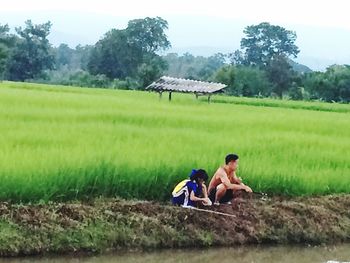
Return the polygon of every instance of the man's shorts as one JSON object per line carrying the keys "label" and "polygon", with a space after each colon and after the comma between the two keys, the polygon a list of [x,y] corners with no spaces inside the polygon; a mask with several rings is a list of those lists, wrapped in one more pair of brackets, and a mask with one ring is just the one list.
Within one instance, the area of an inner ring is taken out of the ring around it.
{"label": "man's shorts", "polygon": [[[224,195],[219,201],[219,203],[223,203],[230,202],[233,198],[233,190],[231,189],[227,189]],[[213,203],[215,202],[216,190],[218,189],[214,188],[212,189],[211,189],[208,196],[209,198],[212,202]]]}

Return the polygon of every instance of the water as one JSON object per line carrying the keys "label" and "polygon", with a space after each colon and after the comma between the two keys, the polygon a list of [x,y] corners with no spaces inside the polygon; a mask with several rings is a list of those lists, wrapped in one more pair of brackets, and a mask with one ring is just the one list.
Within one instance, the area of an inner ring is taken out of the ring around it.
{"label": "water", "polygon": [[78,263],[82,262],[91,263],[110,263],[114,262],[137,263],[145,262],[150,263],[179,263],[183,262],[200,263],[211,263],[215,262],[224,263],[271,263],[275,262],[286,263],[314,263],[331,263],[346,262],[350,263],[350,244],[341,244],[343,245],[312,247],[290,246],[283,246],[265,247],[267,246],[253,247],[218,248],[203,250],[196,250],[192,249],[182,250],[165,250],[150,252],[131,252],[105,255],[89,257],[60,257],[40,258],[36,257],[13,259],[0,259],[0,263],[6,262],[13,263]]}

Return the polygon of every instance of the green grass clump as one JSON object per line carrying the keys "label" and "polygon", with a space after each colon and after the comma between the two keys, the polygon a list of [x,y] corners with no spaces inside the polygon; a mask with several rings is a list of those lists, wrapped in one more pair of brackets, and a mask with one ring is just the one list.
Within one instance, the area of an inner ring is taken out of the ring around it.
{"label": "green grass clump", "polygon": [[316,104],[329,110],[321,111],[312,110],[315,104],[304,102],[295,102],[294,110],[280,101],[271,102],[279,106],[245,103],[246,98],[233,98],[234,103],[213,103],[209,105],[189,95],[175,94],[173,101],[159,100],[157,94],[145,92],[80,88],[21,83],[2,82],[0,86],[0,200],[27,201],[85,198],[102,195],[146,199],[166,200],[175,184],[188,175],[192,168],[205,168],[211,176],[222,162],[227,153],[235,152],[241,156],[239,175],[256,190],[277,194],[306,195],[350,192],[350,105]]}

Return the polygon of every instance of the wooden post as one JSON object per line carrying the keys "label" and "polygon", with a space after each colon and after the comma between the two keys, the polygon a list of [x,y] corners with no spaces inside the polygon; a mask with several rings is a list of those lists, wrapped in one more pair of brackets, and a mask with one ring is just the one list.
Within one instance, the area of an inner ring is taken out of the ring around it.
{"label": "wooden post", "polygon": [[208,105],[210,103],[210,99],[211,95],[208,95]]}
{"label": "wooden post", "polygon": [[172,92],[170,90],[169,95],[169,101],[171,101],[171,96]]}
{"label": "wooden post", "polygon": [[162,92],[160,90],[159,95],[159,99],[163,98],[162,97]]}
{"label": "wooden post", "polygon": [[199,95],[198,97],[198,93],[195,93],[196,99],[198,99]]}

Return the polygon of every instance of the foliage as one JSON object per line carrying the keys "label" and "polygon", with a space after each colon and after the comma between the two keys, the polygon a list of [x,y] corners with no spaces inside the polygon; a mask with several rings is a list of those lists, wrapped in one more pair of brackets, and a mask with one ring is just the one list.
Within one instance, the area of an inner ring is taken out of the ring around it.
{"label": "foliage", "polygon": [[250,65],[256,65],[260,67],[266,66],[274,57],[278,56],[283,56],[285,57],[292,56],[296,57],[299,52],[298,47],[294,43],[296,39],[296,33],[292,31],[287,30],[283,27],[272,25],[266,22],[264,22],[256,25],[247,26],[244,31],[245,37],[241,41],[241,47],[244,51],[244,56],[245,64]]}
{"label": "foliage", "polygon": [[168,29],[168,22],[160,17],[153,18],[147,17],[143,19],[136,19],[129,21],[126,30],[128,34],[128,40],[131,46],[135,46],[141,49],[143,53],[148,55],[155,54],[155,52],[167,49],[171,46],[170,42],[169,42],[165,33],[165,30]]}
{"label": "foliage", "polygon": [[87,71],[88,69],[88,65],[92,50],[94,47],[91,45],[87,45],[81,46],[83,45],[79,45],[77,46],[76,46],[73,58],[71,61],[72,68],[81,69]]}
{"label": "foliage", "polygon": [[244,65],[246,64],[245,61],[244,55],[242,51],[240,50],[236,50],[232,53],[230,53],[229,52],[228,57],[230,61],[231,65]]}
{"label": "foliage", "polygon": [[91,53],[88,64],[88,69],[91,74],[104,74],[110,78],[125,78],[129,76],[135,76],[136,74],[138,65],[142,62],[142,51],[138,47],[134,47],[129,44],[128,39],[127,32],[123,30],[112,29],[112,30],[105,34],[104,38],[97,42]]}
{"label": "foliage", "polygon": [[67,44],[60,44],[58,47],[54,48],[55,58],[55,69],[60,70],[61,67],[67,67],[72,70],[82,70],[87,71],[87,67],[91,52],[93,48],[93,46],[89,45],[79,45],[74,48],[70,48]]}
{"label": "foliage", "polygon": [[240,95],[239,92],[235,92],[235,85],[234,87],[236,74],[235,69],[235,67],[231,66],[225,66],[221,68],[216,72],[214,79],[216,81],[227,85],[227,89],[226,87],[225,90],[228,94],[233,94]]}
{"label": "foliage", "polygon": [[16,31],[19,36],[11,53],[11,57],[9,58],[7,67],[8,73],[7,78],[11,80],[18,80],[23,81],[27,79],[39,78],[43,71],[47,69],[52,69],[54,65],[54,55],[53,57],[51,46],[47,38],[50,32],[51,22],[35,25],[29,20],[25,21],[26,28],[17,27]]}
{"label": "foliage", "polygon": [[[97,42],[92,51],[88,64],[88,70],[93,74],[103,74],[111,79],[115,78],[124,79],[128,77],[137,78],[139,72],[141,75],[141,82],[148,83],[158,77],[162,71],[166,68],[164,63],[160,61],[161,59],[155,52],[167,49],[171,45],[164,32],[168,27],[167,22],[160,17],[154,18],[147,18],[143,19],[138,19],[129,21],[127,28],[122,30],[113,29],[105,34],[104,38]],[[157,66],[155,62],[160,62]]]}
{"label": "foliage", "polygon": [[53,49],[55,57],[55,70],[60,71],[62,67],[63,69],[68,68],[74,71],[80,70],[87,71],[87,66],[93,46],[89,45],[87,45],[83,46],[79,45],[74,48],[70,48],[67,44],[61,43],[58,47],[54,47]]}
{"label": "foliage", "polygon": [[219,68],[225,65],[226,56],[223,54],[221,53],[217,53],[213,55],[208,57],[207,62],[207,63],[199,70],[198,75],[202,78],[200,79],[211,80],[213,73]]}
{"label": "foliage", "polygon": [[[254,190],[293,195],[350,192],[349,161],[350,139],[348,135],[350,114],[331,110],[333,106],[349,109],[349,105],[328,104],[318,103],[327,106],[329,111],[305,110],[301,108],[315,105],[311,103],[298,102],[298,110],[282,107],[273,107],[242,105],[235,103],[213,103],[209,105],[191,95],[177,94],[170,104],[167,100],[159,101],[157,94],[147,92],[93,89],[5,82],[0,85],[0,120],[1,124],[0,151],[0,200],[38,200],[69,199],[99,196],[118,196],[143,199],[168,200],[171,190],[176,183],[186,177],[193,168],[204,168],[211,176],[223,162],[225,154],[236,151],[241,157],[239,174]],[[279,100],[274,102],[283,105],[292,103]],[[245,102],[245,98],[235,98]]]}
{"label": "foliage", "polygon": [[315,98],[320,99],[325,101],[329,101],[350,102],[350,66],[346,65],[335,65],[328,68],[324,73],[320,72],[316,72],[307,74],[304,79],[304,84],[305,88],[310,94],[311,98]]}
{"label": "foliage", "polygon": [[161,56],[159,52],[167,49],[170,45],[165,32],[168,27],[168,22],[159,17],[153,18],[148,18],[131,20],[125,29],[113,29],[106,33],[103,38],[94,45],[78,46],[72,48],[64,43],[53,49],[47,38],[50,32],[51,22],[35,25],[29,20],[25,22],[25,28],[16,28],[17,35],[10,34],[8,25],[0,25],[0,79],[23,80],[67,85],[108,88],[137,89],[142,89],[162,75],[207,81],[218,81],[228,85],[227,94],[241,96],[266,97],[282,97],[300,100],[318,100],[348,103],[350,99],[349,91],[350,81],[349,66],[334,65],[328,68],[326,72],[313,72],[308,68],[292,61],[289,57],[298,55],[299,50],[295,44],[296,34],[279,26],[263,23],[249,26],[244,30],[245,36],[241,42],[242,49],[226,55],[218,53],[209,57],[197,56],[187,53],[180,55],[173,53]]}
{"label": "foliage", "polygon": [[68,86],[76,86],[85,87],[100,88],[123,89],[136,89],[140,87],[140,84],[136,81],[127,77],[125,80],[114,79],[112,80],[102,74],[92,75],[88,72],[80,69],[73,70],[67,66],[61,66],[59,69],[45,72],[45,78],[41,79],[36,79],[35,82],[37,83],[56,84]]}
{"label": "foliage", "polygon": [[[299,52],[298,48],[294,43],[296,39],[296,33],[279,26],[272,25],[266,22],[256,25],[252,25],[245,28],[244,32],[245,36],[241,41],[241,50],[238,50],[228,55],[232,65],[253,66],[265,71],[269,81],[272,85],[271,94],[265,88],[264,93],[266,95],[272,95],[274,94],[280,97],[290,89],[295,87],[295,83],[292,82],[295,75],[292,69],[291,63],[288,57],[292,56],[296,57]],[[242,95],[248,96],[252,96],[250,91]],[[294,97],[298,97],[296,92],[292,92]]]}
{"label": "foliage", "polygon": [[198,56],[194,56],[190,53],[186,53],[181,56],[175,53],[170,53],[163,57],[168,64],[168,68],[165,72],[165,74],[175,77],[190,79],[194,79],[208,81],[212,80],[214,75],[217,70],[225,65],[226,56],[220,53],[215,54],[209,57]]}
{"label": "foliage", "polygon": [[168,66],[167,62],[157,55],[153,55],[148,59],[146,59],[147,63],[145,62],[141,64],[138,68],[137,77],[141,83],[140,88],[146,87],[147,86],[160,77],[164,71]]}
{"label": "foliage", "polygon": [[9,27],[7,24],[3,25],[0,24],[0,80],[4,79],[3,78],[3,74],[6,68],[6,65],[7,59],[9,55],[9,50],[10,48],[13,44],[14,40],[14,36],[10,35],[9,32]]}
{"label": "foliage", "polygon": [[219,82],[227,85],[227,88],[225,90],[229,95],[242,96],[268,96],[270,93],[270,87],[271,85],[268,80],[265,72],[255,67],[237,66],[225,66],[220,69],[216,74],[214,79]]}
{"label": "foliage", "polygon": [[74,53],[75,50],[70,48],[67,44],[60,44],[55,50],[56,55],[55,60],[56,67],[59,67],[72,64],[71,63],[72,57]]}
{"label": "foliage", "polygon": [[292,82],[293,74],[292,67],[286,58],[282,55],[277,55],[279,56],[274,56],[268,63],[266,66],[266,72],[270,82],[272,85],[272,92],[276,94],[280,97],[282,97],[283,93],[288,91],[290,87]]}

